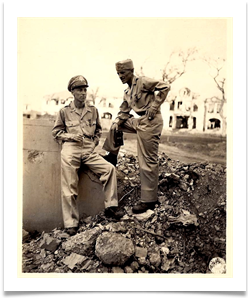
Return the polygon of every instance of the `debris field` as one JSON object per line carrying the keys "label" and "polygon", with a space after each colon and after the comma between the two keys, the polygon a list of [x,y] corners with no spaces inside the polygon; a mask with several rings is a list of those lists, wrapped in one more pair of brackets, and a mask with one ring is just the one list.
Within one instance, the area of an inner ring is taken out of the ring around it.
{"label": "debris field", "polygon": [[132,214],[132,207],[140,197],[140,186],[139,165],[136,157],[130,154],[121,154],[119,160],[117,168],[118,189],[120,205],[125,211],[125,215],[121,220],[117,221],[106,218],[103,211],[96,215],[81,219],[79,229],[76,235],[70,236],[61,228],[56,228],[49,232],[35,233],[29,233],[23,230],[22,259],[22,273],[162,273],[188,274],[197,273],[211,273],[211,260],[217,258],[226,262],[226,167],[219,164],[204,163],[183,163],[177,160],[172,160],[163,152],[159,157],[159,172],[158,203],[154,210],[149,210],[142,214]]}

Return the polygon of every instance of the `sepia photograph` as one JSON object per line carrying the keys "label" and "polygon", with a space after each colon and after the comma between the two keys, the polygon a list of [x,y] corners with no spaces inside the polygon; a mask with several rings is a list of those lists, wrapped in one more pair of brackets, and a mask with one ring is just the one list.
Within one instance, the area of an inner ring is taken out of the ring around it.
{"label": "sepia photograph", "polygon": [[[239,262],[238,257],[244,258],[244,214],[237,220],[240,205],[244,207],[244,173],[237,168],[233,155],[235,144],[239,145],[238,138],[244,143],[244,91],[238,90],[236,107],[234,81],[240,79],[233,59],[238,36],[235,32],[238,20],[231,12],[232,6],[228,6],[223,14],[222,4],[218,4],[218,13],[134,14],[97,14],[93,3],[87,5],[81,15],[82,6],[73,7],[78,10],[73,14],[71,4],[68,13],[54,13],[55,5],[51,3],[51,11],[39,3],[33,13],[24,11],[25,5],[13,13],[16,40],[13,48],[7,47],[15,53],[17,112],[17,203],[16,232],[17,250],[16,258],[5,258],[6,279],[12,275],[8,260],[17,267],[17,275],[13,280],[19,289],[31,291],[133,291],[184,291],[188,289],[195,291],[211,291],[237,289],[232,280],[244,275],[244,262]],[[241,253],[237,253],[234,243],[240,236]],[[243,191],[233,185],[236,179],[241,179]],[[237,120],[234,116],[241,106],[242,118]],[[236,132],[232,128],[236,125],[242,128]],[[99,4],[97,11],[104,7],[109,5]],[[242,86],[244,90],[244,72],[242,72]],[[126,8],[124,4],[119,6],[121,11]],[[133,9],[138,9],[140,3],[136,3]],[[9,5],[6,20],[11,13]],[[243,228],[235,230],[235,224]],[[8,278],[8,290],[12,287]],[[11,201],[4,206],[9,209]],[[243,288],[243,281],[237,288]],[[5,252],[8,244],[5,239]],[[6,212],[5,218],[10,219]]]}

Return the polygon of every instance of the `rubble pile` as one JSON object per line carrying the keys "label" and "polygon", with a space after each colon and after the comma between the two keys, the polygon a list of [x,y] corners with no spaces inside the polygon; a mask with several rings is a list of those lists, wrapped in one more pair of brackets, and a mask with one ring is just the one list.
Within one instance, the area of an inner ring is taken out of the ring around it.
{"label": "rubble pile", "polygon": [[140,187],[139,166],[137,160],[133,155],[124,154],[120,157],[117,169],[119,201],[127,213],[119,222],[106,218],[103,211],[96,215],[81,220],[80,227],[77,234],[71,237],[63,229],[57,228],[50,232],[32,235],[23,234],[23,272],[36,273],[127,273],[212,273],[210,262],[216,258],[226,262],[226,168],[220,164],[198,163],[185,164],[179,161],[172,160],[165,154],[159,155],[159,185],[158,198],[159,202],[154,209],[138,215],[132,213],[132,207],[140,196]]}

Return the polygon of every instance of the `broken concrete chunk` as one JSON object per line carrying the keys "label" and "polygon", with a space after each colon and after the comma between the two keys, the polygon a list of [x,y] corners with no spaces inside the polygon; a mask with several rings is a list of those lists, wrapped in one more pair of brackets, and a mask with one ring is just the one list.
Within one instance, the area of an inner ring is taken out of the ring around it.
{"label": "broken concrete chunk", "polygon": [[168,259],[165,257],[163,257],[161,268],[163,271],[167,272],[168,270],[173,268],[174,267],[174,263],[175,259],[176,258]]}
{"label": "broken concrete chunk", "polygon": [[127,230],[126,228],[123,224],[119,222],[115,223],[112,222],[110,223],[106,226],[107,227],[105,228],[111,232],[127,232]]}
{"label": "broken concrete chunk", "polygon": [[198,218],[194,215],[190,214],[190,212],[186,210],[182,210],[182,213],[178,216],[177,217],[169,216],[168,219],[169,223],[181,223],[185,226],[193,224],[193,225],[197,226],[199,225],[197,219]]}
{"label": "broken concrete chunk", "polygon": [[127,266],[124,268],[125,273],[133,273],[133,271],[131,267]]}
{"label": "broken concrete chunk", "polygon": [[151,218],[154,213],[155,212],[149,209],[145,212],[140,214],[133,214],[134,218],[135,217],[140,221],[149,220],[147,219]]}
{"label": "broken concrete chunk", "polygon": [[163,254],[163,255],[167,256],[169,253],[169,248],[167,247],[161,247],[161,251]]}
{"label": "broken concrete chunk", "polygon": [[112,273],[124,273],[124,270],[122,268],[118,267],[113,267],[112,269]]}
{"label": "broken concrete chunk", "polygon": [[159,195],[158,200],[161,204],[165,202],[168,198],[165,196],[160,196]]}
{"label": "broken concrete chunk", "polygon": [[69,234],[68,234],[65,232],[58,230],[56,231],[54,231],[54,237],[58,238],[59,239],[66,239],[70,237]]}
{"label": "broken concrete chunk", "polygon": [[170,178],[172,178],[174,180],[179,181],[180,180],[180,176],[176,174],[172,173],[170,174]]}
{"label": "broken concrete chunk", "polygon": [[135,249],[135,256],[139,258],[146,258],[147,256],[147,248],[142,248],[137,246]]}
{"label": "broken concrete chunk", "polygon": [[134,247],[133,242],[129,239],[126,238],[122,235],[110,232],[105,232],[99,236],[96,241],[95,249],[95,253],[98,258],[105,264],[110,265],[115,265],[120,266],[124,264],[134,253]]}
{"label": "broken concrete chunk", "polygon": [[130,264],[130,266],[133,271],[137,271],[139,269],[139,265],[138,262],[134,261]]}
{"label": "broken concrete chunk", "polygon": [[82,255],[86,255],[91,252],[94,248],[95,243],[98,236],[101,232],[101,228],[97,227],[90,230],[84,231],[86,232],[79,233],[71,237],[65,242],[62,244],[62,248],[67,252],[69,251],[77,253]]}
{"label": "broken concrete chunk", "polygon": [[143,266],[148,265],[148,263],[145,257],[141,257],[139,258],[138,259],[138,263]]}
{"label": "broken concrete chunk", "polygon": [[53,252],[57,249],[61,242],[61,241],[50,236],[48,235],[50,234],[45,233],[42,240],[41,239],[40,247],[50,251]]}
{"label": "broken concrete chunk", "polygon": [[71,253],[70,256],[66,257],[62,262],[66,265],[71,269],[72,269],[78,264],[80,264],[88,258],[85,256],[80,255],[75,253]]}
{"label": "broken concrete chunk", "polygon": [[99,263],[94,264],[96,263],[92,260],[88,260],[81,269],[81,270],[85,270],[87,271],[91,269],[94,269],[98,267]]}
{"label": "broken concrete chunk", "polygon": [[43,259],[46,258],[46,253],[45,249],[41,249],[40,255]]}
{"label": "broken concrete chunk", "polygon": [[181,182],[179,186],[182,190],[187,191],[188,187],[186,183],[182,182]]}
{"label": "broken concrete chunk", "polygon": [[155,252],[150,254],[149,253],[149,258],[150,264],[154,266],[155,267],[159,267],[161,263],[161,259],[160,254],[159,252]]}

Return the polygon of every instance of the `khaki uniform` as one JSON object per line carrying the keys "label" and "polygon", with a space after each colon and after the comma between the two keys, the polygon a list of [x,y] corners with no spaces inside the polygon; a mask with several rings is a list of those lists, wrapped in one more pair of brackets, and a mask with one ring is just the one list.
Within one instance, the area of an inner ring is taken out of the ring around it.
{"label": "khaki uniform", "polygon": [[[134,77],[131,88],[128,87],[124,92],[123,104],[120,107],[120,111],[115,121],[119,126],[119,130],[130,133],[137,133],[137,152],[140,169],[141,187],[141,202],[147,203],[157,201],[158,179],[158,151],[160,139],[163,127],[163,121],[160,110],[160,106],[164,101],[170,89],[169,83],[154,80],[146,77]],[[102,149],[114,154],[118,154],[120,147],[115,148],[114,135],[114,131],[110,130]],[[153,120],[149,120],[145,114],[149,108],[156,112],[155,118]],[[129,113],[133,109],[141,118],[135,118]],[[160,91],[156,96],[154,91]]]}
{"label": "khaki uniform", "polygon": [[[105,207],[118,206],[116,172],[115,167],[105,160],[94,151],[96,145],[98,144],[101,133],[101,128],[98,111],[94,106],[85,105],[81,114],[76,108],[73,101],[69,106],[66,106],[59,111],[52,133],[53,136],[57,142],[62,144],[61,159],[61,189],[62,207],[64,223],[65,228],[77,227],[79,222],[79,213],[77,204],[78,186],[79,177],[78,176],[78,171],[82,163],[89,167],[94,173],[100,176],[100,180],[103,184],[104,193],[106,198],[104,203]],[[64,137],[68,134],[79,134],[83,136],[83,142],[74,142],[64,141]]]}

